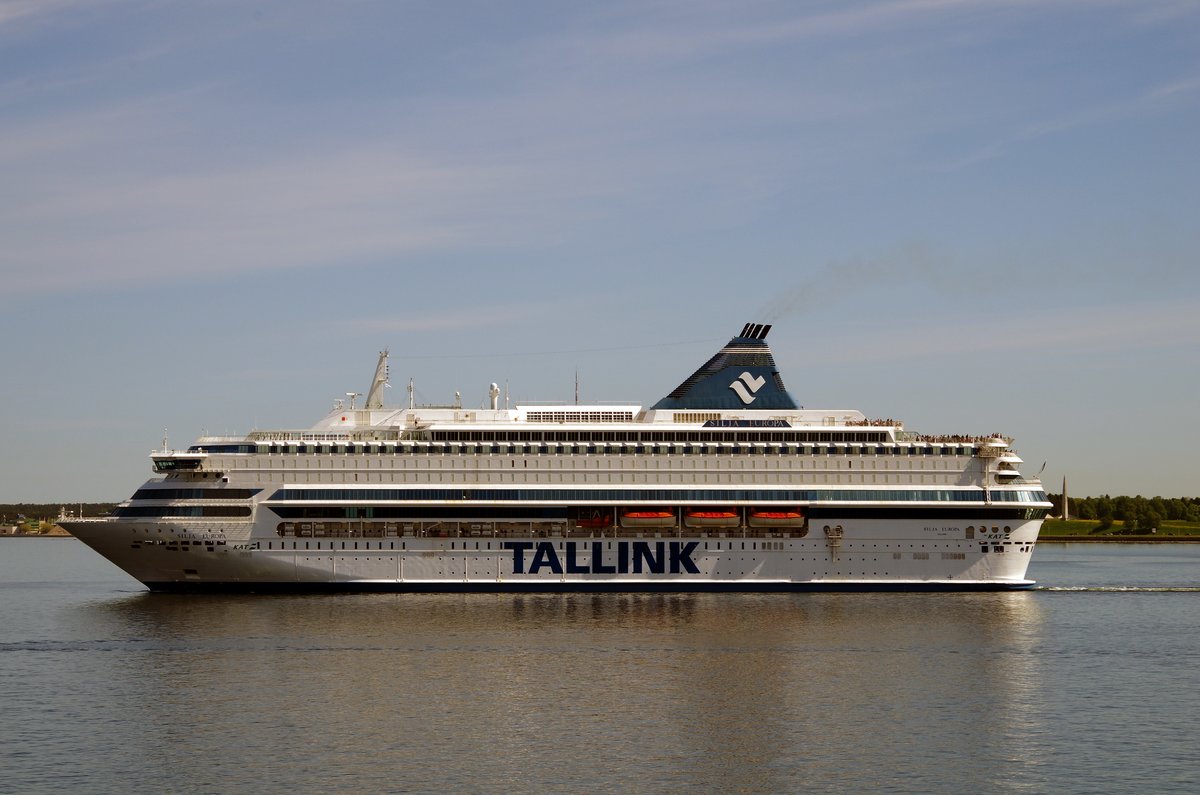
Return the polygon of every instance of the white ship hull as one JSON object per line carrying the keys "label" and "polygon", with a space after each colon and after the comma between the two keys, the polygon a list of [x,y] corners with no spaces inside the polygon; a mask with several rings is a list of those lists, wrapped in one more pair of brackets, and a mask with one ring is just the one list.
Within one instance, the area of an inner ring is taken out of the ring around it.
{"label": "white ship hull", "polygon": [[382,352],[365,408],[339,405],[311,429],[252,432],[240,438],[203,438],[182,452],[164,449],[151,454],[156,476],[106,519],[62,522],[69,531],[153,590],[646,591],[750,590],[1007,589],[1030,587],[1026,571],[1048,503],[1040,482],[1020,477],[1017,457],[1006,437],[921,436],[893,420],[869,420],[854,410],[802,409],[787,392],[764,339],[770,327],[748,323],[743,332],[657,404],[499,408],[497,385],[490,385],[491,409],[436,406],[382,407],[388,353]]}
{"label": "white ship hull", "polygon": [[525,537],[278,539],[252,541],[248,532],[165,524],[148,533],[143,528],[110,521],[65,522],[67,530],[153,590],[526,591],[759,591],[820,590],[1005,590],[1027,588],[1035,584],[1025,576],[1042,520],[1032,520],[1008,525],[1009,533],[976,530],[976,538],[966,539],[963,531],[980,523],[938,518],[936,526],[924,521],[848,521],[840,543],[827,537],[747,536],[734,532],[702,535],[646,532],[601,536],[572,535],[566,538]]}

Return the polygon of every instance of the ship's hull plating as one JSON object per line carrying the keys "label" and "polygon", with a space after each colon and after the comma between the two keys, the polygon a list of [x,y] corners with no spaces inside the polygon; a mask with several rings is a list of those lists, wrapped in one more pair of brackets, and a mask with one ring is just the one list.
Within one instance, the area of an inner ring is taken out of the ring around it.
{"label": "ship's hull plating", "polygon": [[818,531],[807,536],[745,537],[738,533],[691,535],[647,532],[593,537],[457,538],[406,537],[357,539],[253,538],[249,526],[220,528],[179,523],[148,526],[109,520],[63,523],[70,532],[154,591],[464,592],[905,591],[1013,590],[1033,586],[1025,576],[1041,520],[1016,521],[1004,534],[982,527],[968,539],[964,523],[940,518],[935,526],[923,521],[859,522],[841,538],[829,538]]}

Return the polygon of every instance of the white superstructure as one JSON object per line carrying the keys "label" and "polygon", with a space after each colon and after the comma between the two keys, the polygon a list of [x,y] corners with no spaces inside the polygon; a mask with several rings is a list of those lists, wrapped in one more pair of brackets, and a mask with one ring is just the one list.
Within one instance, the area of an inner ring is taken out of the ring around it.
{"label": "white superstructure", "polygon": [[1031,586],[1025,572],[1049,503],[1039,481],[1022,478],[1009,438],[924,435],[906,432],[898,421],[870,421],[857,411],[800,409],[785,389],[765,339],[770,326],[751,324],[667,397],[650,407],[635,405],[500,406],[494,384],[488,409],[422,406],[383,407],[388,352],[382,353],[364,406],[354,408],[356,393],[307,431],[257,431],[238,438],[201,438],[185,451],[159,450],[151,456],[157,474],[106,519],[63,522],[69,531],[153,590],[664,590],[1007,589]]}

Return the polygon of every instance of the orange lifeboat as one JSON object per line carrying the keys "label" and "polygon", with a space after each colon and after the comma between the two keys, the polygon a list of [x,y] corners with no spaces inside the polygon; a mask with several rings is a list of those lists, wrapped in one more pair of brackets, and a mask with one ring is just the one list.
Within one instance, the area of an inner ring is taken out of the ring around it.
{"label": "orange lifeboat", "polygon": [[801,511],[793,509],[785,509],[781,510],[752,510],[750,516],[750,526],[755,527],[796,527],[804,525],[804,517]]}
{"label": "orange lifeboat", "polygon": [[685,516],[685,523],[690,527],[737,527],[740,523],[740,516],[736,511],[716,509],[718,510],[688,510]]}
{"label": "orange lifeboat", "polygon": [[676,521],[675,515],[672,511],[654,510],[635,510],[623,512],[621,516],[621,525],[627,527],[655,527],[674,526]]}

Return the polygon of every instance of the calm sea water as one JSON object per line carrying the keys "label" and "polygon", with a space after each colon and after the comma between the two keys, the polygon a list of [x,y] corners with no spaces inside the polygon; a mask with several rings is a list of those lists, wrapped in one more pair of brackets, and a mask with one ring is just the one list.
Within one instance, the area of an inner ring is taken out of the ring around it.
{"label": "calm sea water", "polygon": [[1031,571],[1044,590],[998,594],[153,596],[75,540],[5,539],[0,548],[0,791],[21,793],[230,792],[1003,792],[1104,793],[1200,791],[1200,753],[1194,726],[1200,711],[1200,546],[1040,546]]}

